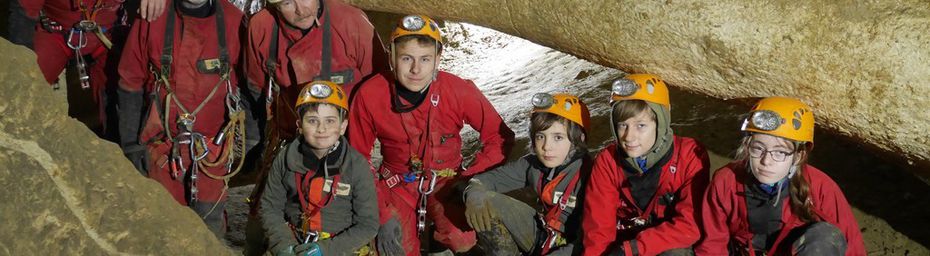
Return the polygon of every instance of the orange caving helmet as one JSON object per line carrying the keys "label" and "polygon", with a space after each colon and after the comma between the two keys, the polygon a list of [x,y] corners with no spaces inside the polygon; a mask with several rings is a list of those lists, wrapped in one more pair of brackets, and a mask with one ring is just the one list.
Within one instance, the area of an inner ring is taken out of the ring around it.
{"label": "orange caving helmet", "polygon": [[670,104],[668,87],[662,79],[656,75],[648,74],[630,74],[622,78],[615,80],[612,85],[611,99],[611,103],[626,100],[642,100],[662,105],[670,110]]}
{"label": "orange caving helmet", "polygon": [[321,80],[308,83],[304,85],[296,101],[295,108],[298,108],[303,105],[313,103],[325,103],[332,104],[345,110],[348,111],[348,95],[344,93],[342,87],[330,81],[324,81]]}
{"label": "orange caving helmet", "polygon": [[442,39],[440,34],[439,25],[432,19],[424,15],[408,15],[401,19],[391,34],[390,40],[392,44],[399,37],[410,35],[425,35],[435,40],[438,44],[442,45]]}
{"label": "orange caving helmet", "polygon": [[799,142],[813,143],[815,120],[813,113],[810,107],[798,99],[786,97],[769,97],[761,100],[753,107],[748,116],[744,121],[741,130],[747,132],[767,134]]}
{"label": "orange caving helmet", "polygon": [[536,113],[540,112],[551,113],[562,117],[581,126],[586,132],[590,126],[590,113],[588,107],[578,97],[568,94],[559,94],[537,93],[532,97],[532,104],[534,108],[532,113]]}

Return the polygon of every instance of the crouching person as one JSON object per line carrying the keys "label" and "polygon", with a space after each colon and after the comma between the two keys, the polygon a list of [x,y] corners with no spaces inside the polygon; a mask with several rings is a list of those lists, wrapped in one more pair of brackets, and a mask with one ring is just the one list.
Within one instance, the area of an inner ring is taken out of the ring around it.
{"label": "crouching person", "polygon": [[706,236],[695,249],[698,255],[866,255],[865,247],[856,221],[841,189],[829,176],[807,163],[814,145],[813,141],[815,121],[812,109],[798,99],[782,97],[769,97],[759,101],[745,119],[741,129],[744,135],[736,152],[736,160],[716,171],[703,203],[703,229]]}
{"label": "crouching person", "polygon": [[692,245],[700,239],[701,233],[698,226],[700,201],[709,181],[709,160],[707,152],[696,139],[675,135],[671,127],[671,105],[667,86],[658,76],[649,74],[630,74],[614,82],[611,95],[611,125],[616,142],[608,146],[595,157],[590,179],[585,191],[585,202],[583,222],[585,255],[616,255],[625,256],[648,255],[693,255]]}
{"label": "crouching person", "polygon": [[[488,255],[580,255],[581,208],[583,196],[579,195],[591,169],[591,163],[585,143],[585,129],[590,129],[589,111],[579,98],[568,94],[551,94],[541,93],[534,95],[532,102],[534,109],[531,115],[530,132],[532,152],[518,160],[498,168],[475,176],[463,188],[468,223],[477,231],[477,244]],[[533,207],[508,196],[500,194],[526,187],[534,189],[539,207]]]}
{"label": "crouching person", "polygon": [[344,136],[347,126],[348,96],[339,85],[327,81],[315,81],[304,87],[297,98],[296,109],[300,117],[297,121],[299,136],[276,156],[266,183],[266,188],[261,197],[261,222],[269,243],[269,252],[275,255],[343,255],[368,254],[368,244],[376,234],[379,226],[377,199],[373,179],[367,159],[351,147]]}

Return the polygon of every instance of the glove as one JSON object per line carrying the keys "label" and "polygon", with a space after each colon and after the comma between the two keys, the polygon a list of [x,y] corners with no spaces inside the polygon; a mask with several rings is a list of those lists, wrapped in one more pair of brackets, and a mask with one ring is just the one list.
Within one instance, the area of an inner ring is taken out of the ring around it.
{"label": "glove", "polygon": [[468,224],[478,232],[487,231],[491,230],[492,226],[492,222],[498,218],[498,214],[496,209],[488,204],[489,200],[495,196],[495,193],[489,192],[483,185],[472,183],[466,190],[465,201],[466,209],[465,214]]}
{"label": "glove", "polygon": [[147,161],[148,153],[144,146],[139,145],[135,146],[132,146],[123,150],[126,157],[131,161],[133,165],[136,169],[142,176],[148,177]]}
{"label": "glove", "polygon": [[396,217],[393,217],[380,227],[377,236],[377,247],[379,255],[388,256],[402,256],[406,254],[402,246],[402,231],[399,223]]}
{"label": "glove", "polygon": [[117,91],[119,108],[118,119],[118,130],[120,134],[120,143],[125,156],[129,159],[140,173],[144,176],[149,176],[145,159],[147,155],[146,148],[139,143],[139,131],[141,126],[143,109],[144,95],[142,91],[127,91],[120,88]]}
{"label": "glove", "polygon": [[305,243],[307,244],[302,244],[295,247],[294,248],[294,252],[295,250],[297,256],[322,256],[322,252],[318,244],[316,243]]}
{"label": "glove", "polygon": [[252,107],[262,105],[265,103],[258,104],[258,100],[260,96],[260,92],[254,92],[250,89],[246,89],[240,88],[240,95],[244,95],[240,100],[241,109],[246,113],[245,124],[246,153],[250,151],[262,141],[262,134],[259,128],[259,122],[258,118],[261,114],[259,110]]}
{"label": "glove", "polygon": [[622,243],[615,243],[612,250],[608,255],[615,256],[626,256],[628,251],[630,255],[639,255],[638,245],[636,239],[632,239],[627,241],[623,241]]}

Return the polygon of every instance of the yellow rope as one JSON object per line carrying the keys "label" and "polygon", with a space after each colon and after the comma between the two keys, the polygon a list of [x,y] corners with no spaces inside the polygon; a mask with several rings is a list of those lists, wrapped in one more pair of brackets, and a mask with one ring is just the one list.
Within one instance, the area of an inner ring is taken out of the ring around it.
{"label": "yellow rope", "polygon": [[[223,180],[228,183],[228,180],[239,172],[240,172],[244,164],[246,147],[245,138],[245,111],[240,111],[234,114],[231,114],[229,122],[223,130],[228,134],[225,140],[223,151],[214,161],[203,160],[197,162],[205,174],[212,179]],[[227,162],[228,160],[229,154],[234,150],[236,137],[240,137],[239,143],[238,143],[240,155],[234,171],[224,175],[216,175],[206,171],[206,167],[214,167]],[[199,150],[204,150],[206,145],[195,147]],[[196,154],[202,154],[204,151],[201,151]]]}

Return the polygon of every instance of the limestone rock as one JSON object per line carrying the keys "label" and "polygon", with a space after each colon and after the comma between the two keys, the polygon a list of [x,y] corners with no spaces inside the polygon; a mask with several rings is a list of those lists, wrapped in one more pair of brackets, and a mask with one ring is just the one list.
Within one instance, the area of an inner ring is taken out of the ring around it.
{"label": "limestone rock", "polygon": [[44,81],[35,63],[35,55],[27,48],[14,45],[5,40],[0,40],[0,55],[5,59],[0,64],[0,84],[0,189],[0,226],[4,227],[0,235],[0,255],[42,255],[46,254],[91,255],[131,254],[136,255],[216,255],[233,254],[210,233],[197,215],[187,208],[177,204],[159,184],[141,176],[122,155],[117,145],[99,139],[81,123],[68,117],[65,96],[54,93]]}
{"label": "limestone rock", "polygon": [[455,21],[463,21],[492,28],[557,49],[603,65],[629,72],[647,72],[659,74],[671,84],[687,90],[725,99],[782,95],[802,98],[814,108],[819,127],[859,142],[909,167],[926,180],[930,177],[930,114],[930,79],[930,5],[920,0],[873,1],[741,1],[735,0],[655,1],[526,0],[504,1],[479,0],[475,1],[455,0],[416,1],[406,0],[346,0],[364,9],[398,13],[420,13]]}

